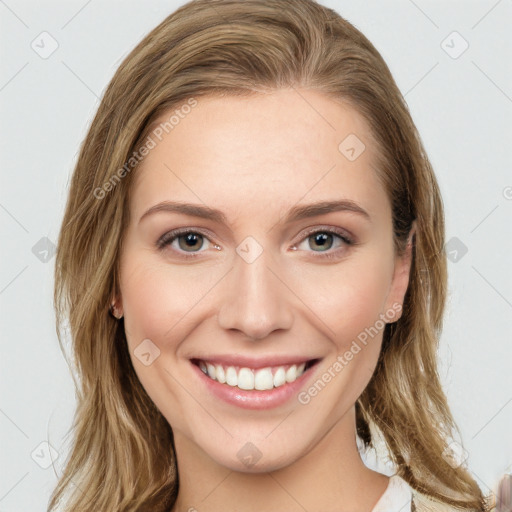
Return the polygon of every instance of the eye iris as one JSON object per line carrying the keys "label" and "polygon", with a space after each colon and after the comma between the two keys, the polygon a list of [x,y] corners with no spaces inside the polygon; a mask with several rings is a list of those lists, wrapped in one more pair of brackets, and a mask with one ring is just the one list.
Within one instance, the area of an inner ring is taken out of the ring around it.
{"label": "eye iris", "polygon": [[[179,243],[180,249],[186,250],[190,249],[199,248],[202,246],[202,235],[201,235],[194,233],[187,233],[187,234],[179,236]],[[195,245],[199,239],[200,243],[199,247],[194,247],[194,243]],[[185,240],[185,244],[181,244],[183,240]]]}
{"label": "eye iris", "polygon": [[[332,247],[332,235],[327,233],[318,233],[311,236],[310,239],[314,239],[315,243],[315,244],[319,244],[321,249],[323,250],[327,250],[331,248]],[[326,241],[330,238],[331,239],[331,243],[326,245],[329,245],[327,246],[325,245]]]}

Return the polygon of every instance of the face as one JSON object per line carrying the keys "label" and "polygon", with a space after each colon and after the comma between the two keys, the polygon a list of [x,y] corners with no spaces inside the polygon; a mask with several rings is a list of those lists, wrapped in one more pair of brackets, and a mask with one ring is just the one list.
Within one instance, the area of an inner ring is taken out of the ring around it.
{"label": "face", "polygon": [[[288,465],[312,449],[335,425],[344,420],[372,376],[379,354],[385,322],[397,320],[408,282],[409,260],[394,253],[390,203],[373,167],[377,151],[365,121],[354,109],[311,90],[282,90],[245,98],[203,98],[169,131],[152,138],[156,143],[135,173],[130,198],[130,218],[121,259],[120,295],[115,298],[124,318],[130,356],[141,383],[175,432],[194,445],[201,456],[236,471],[269,471]],[[257,464],[249,466],[244,458],[265,454]]]}

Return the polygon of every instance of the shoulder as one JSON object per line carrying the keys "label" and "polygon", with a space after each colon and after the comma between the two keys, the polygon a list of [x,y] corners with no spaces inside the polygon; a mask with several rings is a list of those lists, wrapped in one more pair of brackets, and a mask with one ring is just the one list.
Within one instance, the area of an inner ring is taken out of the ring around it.
{"label": "shoulder", "polygon": [[[439,501],[434,499],[411,488],[412,497],[411,512],[462,512],[463,509],[458,508]],[[495,508],[493,508],[488,512],[495,512]],[[470,512],[468,508],[465,512]]]}
{"label": "shoulder", "polygon": [[405,480],[395,474],[395,475],[390,476],[388,485],[385,491],[375,505],[371,512],[389,512],[394,511],[408,512],[412,510],[412,490]]}
{"label": "shoulder", "polygon": [[[434,499],[426,495],[419,492],[413,488],[401,477],[396,474],[390,477],[388,487],[375,505],[371,512],[463,512],[463,509],[455,507]],[[494,508],[488,512],[497,512]],[[464,512],[471,512],[468,508]]]}

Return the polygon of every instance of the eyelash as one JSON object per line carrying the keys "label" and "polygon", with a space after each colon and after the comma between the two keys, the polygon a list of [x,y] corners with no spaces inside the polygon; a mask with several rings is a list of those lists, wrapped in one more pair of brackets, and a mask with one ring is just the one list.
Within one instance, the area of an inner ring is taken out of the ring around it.
{"label": "eyelash", "polygon": [[[156,243],[157,248],[162,251],[175,240],[179,238],[181,235],[192,234],[197,234],[202,236],[212,243],[209,239],[207,234],[200,229],[196,230],[192,228],[179,228],[166,233],[160,237]],[[339,230],[334,228],[327,228],[315,227],[305,233],[298,244],[294,244],[295,247],[314,234],[321,233],[330,234],[339,237],[346,246],[355,245],[355,241],[343,230]],[[331,260],[338,257],[338,252],[343,250],[343,247],[323,253],[321,251],[316,258],[321,258]],[[174,250],[185,259],[189,259],[198,258],[197,253],[188,253]]]}

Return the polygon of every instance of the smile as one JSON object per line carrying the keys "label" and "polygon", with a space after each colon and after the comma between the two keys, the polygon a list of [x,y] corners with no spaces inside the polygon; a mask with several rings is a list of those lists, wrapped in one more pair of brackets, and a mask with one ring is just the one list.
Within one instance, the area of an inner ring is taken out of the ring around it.
{"label": "smile", "polygon": [[280,364],[271,365],[269,359],[257,361],[234,359],[230,360],[200,359],[191,359],[192,366],[206,387],[207,392],[233,405],[251,409],[267,409],[283,404],[297,394],[305,383],[304,379],[311,375],[311,370],[321,359],[296,359],[287,363],[281,359]]}
{"label": "smile", "polygon": [[214,364],[200,360],[198,364],[204,374],[221,383],[244,390],[270,390],[296,381],[304,372],[306,368],[306,363],[269,367],[254,369],[246,367],[232,366],[227,366],[220,364]]}

